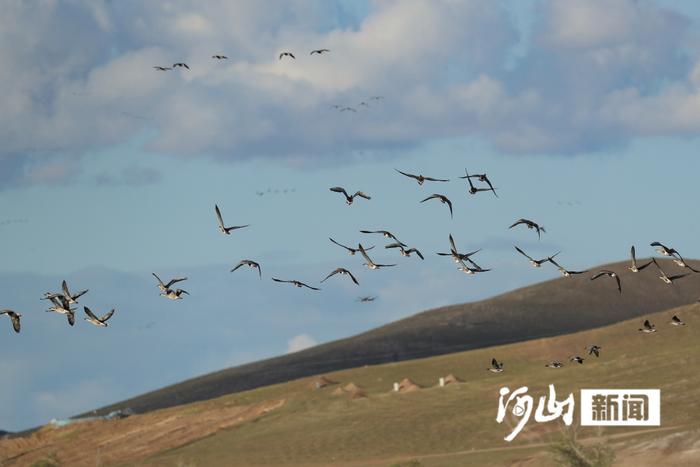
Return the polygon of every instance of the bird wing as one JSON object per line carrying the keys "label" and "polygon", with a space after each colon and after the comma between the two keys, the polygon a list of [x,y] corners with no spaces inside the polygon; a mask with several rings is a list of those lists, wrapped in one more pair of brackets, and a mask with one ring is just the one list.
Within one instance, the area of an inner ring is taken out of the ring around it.
{"label": "bird wing", "polygon": [[385,248],[389,249],[392,248],[401,248],[404,246],[400,243],[396,242],[397,243],[392,243],[385,246]]}
{"label": "bird wing", "polygon": [[67,313],[66,314],[69,325],[72,326],[75,324],[75,314],[72,310]]}
{"label": "bird wing", "polygon": [[608,272],[606,271],[601,271],[599,272],[590,278],[590,280],[594,280],[602,276],[607,275],[608,275]]}
{"label": "bird wing", "polygon": [[406,251],[409,252],[407,253],[414,252],[419,256],[421,260],[424,260],[424,258],[420,251],[419,250],[415,248],[412,248]]}
{"label": "bird wing", "polygon": [[630,250],[630,254],[632,262],[632,267],[637,269],[636,256],[635,246],[633,245],[632,245]]}
{"label": "bird wing", "polygon": [[306,287],[313,290],[322,290],[319,288],[313,287],[306,284],[302,282],[297,282],[300,284],[304,287]]}
{"label": "bird wing", "polygon": [[682,278],[690,274],[686,273],[684,274],[680,274],[672,276],[669,276],[668,279],[672,281]]}
{"label": "bird wing", "polygon": [[536,261],[535,260],[518,247],[516,246],[513,247],[521,254],[527,258],[532,261]]}
{"label": "bird wing", "polygon": [[615,277],[616,280],[619,293],[621,293],[621,281],[619,276],[617,274]]}
{"label": "bird wing", "polygon": [[175,278],[170,280],[165,286],[166,288],[170,288],[173,284],[186,280],[187,280],[187,277],[183,277],[179,278]]}
{"label": "bird wing", "polygon": [[364,248],[361,244],[358,244],[358,248],[362,255],[366,260],[369,264],[374,264],[370,258],[368,256],[365,249]]}
{"label": "bird wing", "polygon": [[350,251],[354,251],[352,248],[348,247],[337,242],[333,239],[330,237],[329,236],[329,240],[333,243],[337,245]]}
{"label": "bird wing", "polygon": [[358,281],[355,277],[350,271],[346,271],[347,273],[355,284],[359,286],[359,282]]}
{"label": "bird wing", "polygon": [[156,278],[160,285],[163,285],[161,286],[165,287],[165,285],[159,277],[154,273],[151,274]]}
{"label": "bird wing", "polygon": [[420,178],[416,175],[403,172],[397,169],[395,169],[397,172],[405,176],[416,179],[418,179]]}
{"label": "bird wing", "polygon": [[453,218],[453,211],[452,202],[446,197],[444,197],[445,200],[448,205],[451,214],[451,218]]}
{"label": "bird wing", "polygon": [[110,319],[112,315],[113,315],[115,310],[113,309],[101,317],[100,316],[99,321],[104,323],[105,322]]}
{"label": "bird wing", "polygon": [[453,237],[450,233],[448,238],[451,246],[451,249],[452,253],[457,254],[457,250]]}
{"label": "bird wing", "polygon": [[272,280],[277,282],[284,283],[290,283],[294,281],[287,280],[283,280],[272,277]]}
{"label": "bird wing", "polygon": [[330,191],[341,193],[348,197],[348,195],[345,189],[341,187],[334,187],[330,188]]}
{"label": "bird wing", "polygon": [[223,219],[219,208],[218,205],[215,204],[215,210],[218,221],[219,224],[222,229],[225,229],[225,227]]}
{"label": "bird wing", "polygon": [[67,283],[64,279],[62,282],[62,289],[66,297],[71,297],[71,295],[68,289]]}
{"label": "bird wing", "polygon": [[527,222],[526,220],[521,218],[512,224],[509,228],[509,229],[514,227],[520,224],[526,223]]}
{"label": "bird wing", "polygon": [[239,262],[234,268],[230,270],[230,272],[234,272],[235,271],[241,267],[245,264],[245,261],[243,260]]}
{"label": "bird wing", "polygon": [[88,307],[84,306],[84,313],[90,318],[94,320],[100,321],[99,319]]}
{"label": "bird wing", "polygon": [[650,329],[652,328],[651,323],[650,324],[649,320],[645,320],[643,325],[644,325],[645,328]]}
{"label": "bird wing", "polygon": [[438,198],[439,196],[435,194],[432,195],[426,198],[419,202],[421,202],[422,203],[426,201],[434,198]]}
{"label": "bird wing", "polygon": [[352,197],[359,196],[366,199],[371,199],[371,197],[360,191],[357,191]]}
{"label": "bird wing", "polygon": [[445,182],[449,182],[449,179],[440,179],[429,177],[425,177],[424,175],[423,179],[428,181]]}
{"label": "bird wing", "polygon": [[326,281],[329,278],[342,271],[341,270],[339,267],[338,269],[336,269],[327,275],[324,279],[320,281],[322,283]]}
{"label": "bird wing", "polygon": [[88,289],[84,289],[86,290],[83,290],[74,294],[72,298],[75,300],[83,295],[88,292]]}

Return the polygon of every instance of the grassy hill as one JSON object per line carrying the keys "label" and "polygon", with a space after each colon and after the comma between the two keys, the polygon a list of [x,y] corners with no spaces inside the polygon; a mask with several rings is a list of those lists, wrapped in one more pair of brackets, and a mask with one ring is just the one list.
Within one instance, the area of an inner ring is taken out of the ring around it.
{"label": "grassy hill", "polygon": [[[549,383],[555,384],[559,397],[582,388],[660,388],[662,396],[662,427],[583,429],[578,433],[584,444],[605,438],[617,455],[617,465],[698,465],[700,461],[700,424],[697,400],[700,395],[700,374],[697,356],[700,352],[700,304],[693,304],[575,333],[421,359],[343,370],[324,374],[329,379],[340,383],[313,390],[315,376],[114,421],[86,422],[59,429],[46,427],[26,437],[0,441],[0,465],[27,465],[43,459],[59,465],[139,465],[158,466],[189,465],[389,466],[554,465],[545,451],[560,436],[558,423],[536,424],[532,420],[511,444],[502,440],[511,428],[495,422],[499,387],[529,386],[532,396],[543,395]],[[568,363],[561,369],[544,368],[546,363],[575,354],[584,355],[584,346],[595,343],[603,348],[600,358],[587,357],[583,365]],[[424,388],[408,393],[392,393],[392,383],[408,377]],[[367,398],[351,399],[348,394],[334,395],[338,387],[351,382],[362,387]],[[442,388],[436,386],[439,377],[452,373],[465,382]],[[505,371],[499,375],[485,371],[494,356],[505,363]],[[657,325],[658,333],[644,334],[636,331],[646,317]],[[677,313],[688,325],[677,328],[666,323]],[[578,409],[573,424],[578,424]]]}
{"label": "grassy hill", "polygon": [[[623,294],[619,295],[613,281],[603,278],[591,283],[589,274],[557,279],[513,291],[487,300],[430,310],[349,338],[335,341],[295,353],[223,370],[195,378],[99,409],[100,414],[127,407],[141,413],[151,410],[198,401],[320,373],[346,368],[424,357],[567,333],[601,326],[649,313],[696,302],[700,294],[700,274],[692,274],[670,286],[658,279],[656,269],[652,266],[639,273],[627,271],[627,261],[599,266],[619,273],[623,286]],[[659,260],[664,270],[675,273],[681,270],[668,260]],[[478,284],[478,277],[464,277],[466,287]],[[688,262],[700,269],[700,262]]]}

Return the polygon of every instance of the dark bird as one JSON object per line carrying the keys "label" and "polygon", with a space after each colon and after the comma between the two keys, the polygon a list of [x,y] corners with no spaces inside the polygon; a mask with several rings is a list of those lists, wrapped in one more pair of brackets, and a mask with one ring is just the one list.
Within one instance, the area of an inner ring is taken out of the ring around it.
{"label": "dark bird", "polygon": [[331,50],[323,48],[325,49],[320,49],[312,50],[310,53],[310,55],[318,54],[321,55],[324,53],[328,53]]}
{"label": "dark bird", "polygon": [[[479,192],[486,191],[492,191],[495,196],[498,197],[496,190],[493,186],[490,180],[488,179],[487,174],[477,174],[469,175],[465,167],[465,176],[459,177],[462,179],[466,179],[469,184],[469,188],[468,192],[473,195]],[[480,181],[488,184],[489,188],[479,188],[475,187],[471,180],[472,178],[476,178]]]}
{"label": "dark bird", "polygon": [[523,251],[523,250],[516,246],[513,247],[518,251],[518,252],[524,256],[529,259],[530,263],[533,267],[537,268],[541,267],[542,264],[549,261],[550,258],[553,258],[557,256],[560,252],[558,252],[552,256],[537,260],[531,257]]}
{"label": "dark bird", "polygon": [[551,368],[559,368],[563,367],[563,363],[559,361],[554,361],[550,363],[545,365],[546,367]]}
{"label": "dark bird", "polygon": [[675,326],[681,326],[686,324],[676,315],[674,315],[669,323]]}
{"label": "dark bird", "polygon": [[350,111],[354,112],[358,112],[357,111],[356,109],[352,107],[347,106],[340,109],[340,112]]}
{"label": "dark bird", "polygon": [[185,63],[180,62],[178,63],[173,64],[172,68],[181,67],[185,68],[189,70],[190,69],[188,65]]}
{"label": "dark bird", "polygon": [[595,355],[598,359],[600,351],[603,348],[597,345],[591,345],[586,347],[586,349],[588,353],[588,355]]}
{"label": "dark bird", "polygon": [[348,270],[344,268],[337,268],[329,274],[322,280],[319,282],[323,283],[329,278],[337,274],[345,275],[349,275],[349,276],[353,282],[357,285],[359,285],[359,283],[352,273]]}
{"label": "dark bird", "polygon": [[699,273],[700,271],[695,269],[686,263],[682,256],[677,252],[675,253],[674,253],[672,257],[672,261],[678,266],[682,268],[686,268],[690,270],[695,273]]}
{"label": "dark bird", "polygon": [[341,193],[345,196],[347,205],[352,205],[355,197],[360,197],[369,200],[372,198],[361,191],[356,191],[353,195],[349,195],[344,188],[340,187],[331,187],[330,191]]}
{"label": "dark bird", "polygon": [[469,267],[464,261],[460,260],[459,263],[460,267],[457,269],[469,275],[474,275],[472,274],[487,272],[491,269],[485,269],[474,263],[470,258],[466,260],[474,267]]}
{"label": "dark bird", "polygon": [[381,264],[375,263],[371,260],[367,254],[365,249],[364,248],[361,244],[358,244],[358,248],[362,255],[364,257],[367,262],[362,264],[365,265],[370,269],[375,270],[384,267],[392,267],[397,265],[395,264]]}
{"label": "dark bird", "polygon": [[[360,250],[350,247],[346,246],[337,242],[333,239],[329,237],[329,240],[333,243],[347,250],[349,254],[349,255],[353,256]],[[367,248],[365,248],[366,252],[374,248],[374,246]]]}
{"label": "dark bird", "polygon": [[578,364],[583,364],[584,360],[582,357],[578,356],[571,356],[569,360],[573,362],[580,363]]}
{"label": "dark bird", "polygon": [[[395,236],[390,232],[385,230],[370,231],[366,230],[360,230],[360,233],[369,234],[378,233],[382,234],[385,238],[389,238],[394,240],[395,242],[399,243],[405,247],[408,246],[402,242]],[[365,249],[366,252],[369,249]]]}
{"label": "dark bird", "polygon": [[445,196],[440,194],[434,194],[430,196],[419,202],[422,203],[431,199],[439,199],[442,204],[447,204],[449,208],[451,216],[452,219],[453,217],[453,210],[451,201]]}
{"label": "dark bird", "polygon": [[426,181],[445,182],[449,182],[449,179],[440,179],[429,177],[424,176],[421,174],[417,175],[403,172],[397,169],[394,170],[407,177],[413,178],[417,181],[419,185],[424,185],[422,184]]}
{"label": "dark bird", "polygon": [[67,283],[64,279],[62,282],[63,297],[64,296],[68,304],[78,304],[77,299],[81,296],[88,292],[88,290],[83,290],[74,294],[70,294]]}
{"label": "dark bird", "polygon": [[562,275],[565,277],[570,277],[571,275],[575,275],[582,274],[588,272],[587,270],[579,271],[574,271],[568,270],[564,268],[560,265],[551,257],[550,258],[549,256],[548,261],[557,267]]}
{"label": "dark bird", "polygon": [[160,71],[167,71],[172,70],[172,67],[154,66],[153,68]]}
{"label": "dark bird", "polygon": [[13,311],[14,310],[5,309],[0,311],[0,315],[6,314],[10,317],[14,331],[19,334],[21,327],[20,319],[22,315]]}
{"label": "dark bird", "polygon": [[621,282],[619,276],[614,271],[606,270],[602,270],[590,278],[591,281],[598,279],[599,277],[606,276],[615,279],[617,284],[618,291],[621,295]]}
{"label": "dark bird", "polygon": [[673,255],[678,252],[674,249],[668,247],[659,242],[655,241],[650,244],[650,246],[656,247],[656,251],[664,256],[673,256]]}
{"label": "dark bird", "polygon": [[259,273],[259,277],[261,278],[261,269],[260,264],[256,262],[248,259],[242,259],[232,270],[231,268],[230,272],[233,272],[245,265],[251,268],[257,268],[257,269]]}
{"label": "dark bird", "polygon": [[393,248],[399,248],[401,255],[405,257],[410,257],[412,253],[416,253],[418,257],[422,260],[424,260],[424,258],[420,251],[415,248],[405,249],[403,244],[396,242],[398,243],[394,243],[384,246],[388,249]]}
{"label": "dark bird", "polygon": [[299,288],[305,287],[316,291],[321,290],[321,289],[310,286],[302,282],[295,280],[283,280],[272,277],[272,280],[276,282],[285,283],[290,283]]}
{"label": "dark bird", "polygon": [[157,279],[158,283],[157,285],[162,292],[164,292],[168,290],[173,285],[178,282],[184,281],[187,280],[187,277],[174,278],[172,279],[166,284],[154,273],[151,274]]}
{"label": "dark bird", "polygon": [[285,56],[287,56],[293,59],[295,59],[295,57],[292,53],[288,52],[283,52],[279,54],[279,60],[280,60]]}
{"label": "dark bird", "polygon": [[651,324],[649,320],[645,320],[643,324],[643,328],[640,328],[637,330],[646,333],[651,333],[656,332],[656,330],[655,325]]}
{"label": "dark bird", "polygon": [[518,225],[522,224],[526,225],[528,229],[534,229],[536,230],[538,235],[538,239],[540,239],[541,233],[541,232],[545,232],[546,234],[545,228],[532,221],[527,219],[521,218],[512,224],[509,228],[510,229]]}
{"label": "dark bird", "polygon": [[228,57],[224,55],[213,55],[212,58],[214,59],[221,60],[228,59]]}
{"label": "dark bird", "polygon": [[174,290],[170,289],[166,289],[166,290],[160,293],[160,295],[165,297],[171,300],[175,300],[182,299],[181,295],[183,294],[190,295],[187,291],[180,289],[176,289]]}
{"label": "dark bird", "polygon": [[673,284],[674,281],[682,278],[690,274],[688,273],[675,275],[671,276],[667,276],[667,275],[656,261],[654,257],[652,260],[661,274],[662,275],[658,276],[662,281],[668,284]]}
{"label": "dark bird", "polygon": [[373,302],[378,297],[372,296],[365,296],[361,297],[358,297],[358,299],[356,301],[363,303]]}
{"label": "dark bird", "polygon": [[642,270],[651,264],[653,264],[651,260],[648,262],[640,266],[638,266],[636,259],[636,253],[635,248],[636,247],[632,246],[630,251],[631,259],[631,264],[628,268],[630,271],[635,273],[640,271]]}
{"label": "dark bird", "polygon": [[215,212],[217,217],[219,229],[221,232],[227,235],[230,235],[230,232],[234,230],[244,228],[250,226],[248,225],[225,227],[224,223],[219,207],[215,203]]}
{"label": "dark bird", "polygon": [[491,365],[491,367],[487,370],[495,373],[499,373],[503,371],[503,362],[499,362],[494,358],[492,358]]}
{"label": "dark bird", "polygon": [[92,313],[92,312],[88,307],[84,307],[84,313],[88,316],[83,319],[89,322],[94,325],[102,327],[106,327],[109,325],[105,322],[109,320],[114,313],[114,308],[107,313],[101,317],[98,317]]}
{"label": "dark bird", "polygon": [[459,253],[456,247],[453,236],[450,233],[448,237],[450,245],[450,253],[444,253],[438,252],[437,254],[441,256],[451,256],[455,263],[459,263],[464,260],[468,260],[473,255],[482,250],[480,249],[476,250],[465,254]]}

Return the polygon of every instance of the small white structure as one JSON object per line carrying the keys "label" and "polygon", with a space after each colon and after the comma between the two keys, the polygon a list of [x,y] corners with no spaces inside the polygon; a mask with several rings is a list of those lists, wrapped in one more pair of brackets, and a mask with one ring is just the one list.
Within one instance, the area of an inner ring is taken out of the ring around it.
{"label": "small white structure", "polygon": [[439,380],[439,385],[440,387],[444,387],[445,385],[445,379],[444,377],[440,377]]}
{"label": "small white structure", "polygon": [[394,382],[393,385],[393,391],[395,392],[399,392],[399,390],[400,386],[398,382]]}

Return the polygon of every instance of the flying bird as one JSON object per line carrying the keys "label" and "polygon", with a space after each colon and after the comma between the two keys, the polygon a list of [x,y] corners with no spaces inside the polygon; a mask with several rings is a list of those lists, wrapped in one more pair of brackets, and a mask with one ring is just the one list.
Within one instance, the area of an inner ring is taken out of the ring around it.
{"label": "flying bird", "polygon": [[224,55],[213,55],[212,57],[213,59],[222,60],[228,59],[228,57]]}
{"label": "flying bird", "polygon": [[423,176],[422,174],[416,175],[408,173],[403,172],[397,169],[394,170],[407,177],[413,178],[417,181],[419,185],[424,185],[422,184],[426,181],[445,182],[449,182],[449,179],[440,179],[429,177]]}
{"label": "flying bird", "polygon": [[75,320],[75,309],[71,308],[65,297],[62,295],[58,297],[52,297],[48,299],[52,302],[52,306],[45,311],[49,312],[54,312],[66,315],[69,325],[73,327]]}
{"label": "flying bird", "polygon": [[189,70],[190,69],[188,65],[185,63],[180,62],[178,63],[173,64],[172,68],[181,67],[185,68]]}
{"label": "flying bird", "polygon": [[174,278],[172,279],[166,284],[154,273],[151,274],[157,279],[158,283],[157,285],[161,291],[165,292],[166,291],[173,285],[178,282],[184,281],[187,280],[187,277]]}
{"label": "flying bird", "polygon": [[284,283],[290,283],[299,288],[305,287],[316,291],[321,290],[321,289],[310,286],[302,282],[295,280],[283,280],[272,277],[272,280],[277,282]]}
{"label": "flying bird", "polygon": [[581,271],[576,271],[568,270],[564,268],[560,265],[551,257],[550,258],[549,256],[548,261],[557,267],[562,275],[565,277],[569,277],[573,275],[583,274],[589,271],[585,270]]}
{"label": "flying bird", "polygon": [[539,241],[541,234],[541,232],[545,232],[546,234],[545,228],[532,221],[527,219],[521,218],[513,223],[509,228],[510,229],[518,225],[522,224],[526,225],[528,229],[535,229],[537,232]]}
{"label": "flying bird", "polygon": [[153,68],[160,71],[167,71],[172,70],[172,67],[154,66]]}
{"label": "flying bird", "polygon": [[[360,250],[350,247],[346,246],[337,242],[329,236],[329,240],[333,243],[347,250],[349,254],[349,255],[353,256]],[[368,248],[365,248],[366,252],[374,248],[374,246],[372,246]]]}
{"label": "flying bird", "polygon": [[476,250],[465,254],[459,253],[456,247],[453,236],[450,233],[448,237],[450,245],[450,253],[444,253],[438,252],[437,254],[441,256],[451,256],[455,263],[459,263],[464,260],[468,260],[473,255],[482,250],[480,249]]}
{"label": "flying bird", "polygon": [[325,49],[320,49],[312,50],[310,53],[310,55],[318,54],[321,55],[324,53],[328,53],[331,50],[323,48]]}
{"label": "flying bird", "polygon": [[12,310],[6,309],[0,311],[0,315],[7,314],[11,320],[13,328],[16,333],[20,333],[21,326],[20,319],[22,315]]}
{"label": "flying bird", "polygon": [[418,257],[422,260],[424,260],[424,258],[420,251],[415,248],[405,249],[403,244],[396,242],[398,243],[394,243],[384,246],[388,249],[393,248],[399,248],[400,250],[401,255],[405,257],[410,257],[412,253],[416,253]]}
{"label": "flying bird", "polygon": [[357,111],[356,109],[352,107],[347,106],[340,109],[340,112],[350,111],[354,112],[358,112]]}
{"label": "flying bird", "polygon": [[569,359],[570,361],[575,362],[581,364],[583,364],[584,360],[582,357],[578,356],[571,356]]}
{"label": "flying bird", "polygon": [[451,216],[452,219],[453,217],[453,212],[452,203],[446,196],[439,194],[434,194],[422,200],[420,203],[422,203],[431,199],[439,199],[442,204],[447,204],[449,208]]}
{"label": "flying bird", "polygon": [[657,267],[658,271],[662,274],[658,276],[662,281],[668,284],[673,284],[674,281],[682,278],[688,275],[689,275],[689,273],[681,274],[670,276],[667,275],[656,261],[654,257],[652,260]]}
{"label": "flying bird", "polygon": [[[375,233],[379,233],[383,235],[385,238],[389,238],[394,240],[394,241],[399,243],[405,247],[407,245],[400,241],[399,241],[397,237],[390,232],[385,230],[370,231],[366,230],[360,230],[360,233],[369,234]],[[370,249],[365,249],[365,251],[369,250]]]}
{"label": "flying bird", "polygon": [[591,281],[595,280],[603,276],[606,276],[612,278],[616,280],[618,292],[621,294],[621,282],[619,276],[614,271],[606,270],[602,270],[590,278]]}
{"label": "flying bird", "polygon": [[465,273],[469,275],[473,275],[477,273],[487,272],[491,270],[482,268],[471,260],[467,258],[467,261],[471,263],[474,267],[468,267],[461,259],[459,262],[460,268],[459,266],[458,270]]}
{"label": "flying bird", "polygon": [[499,362],[494,358],[492,358],[491,365],[492,366],[486,370],[496,373],[499,373],[503,371],[503,362]]}
{"label": "flying bird", "polygon": [[636,253],[634,245],[632,245],[630,250],[631,260],[631,264],[628,268],[630,271],[635,273],[640,271],[650,265],[654,261],[650,261],[640,266],[638,266],[636,259]]}
{"label": "flying bird", "polygon": [[686,324],[676,315],[674,315],[669,323],[675,326],[682,326]]}
{"label": "flying bird", "polygon": [[84,306],[84,313],[88,316],[83,319],[94,325],[102,327],[107,327],[108,325],[106,321],[109,320],[114,313],[115,310],[113,309],[101,317],[97,317],[88,307]]}
{"label": "flying bird", "polygon": [[81,296],[88,292],[88,290],[83,290],[75,294],[71,294],[68,288],[67,283],[64,279],[62,282],[63,297],[64,296],[68,304],[78,304],[77,299]]}
{"label": "flying bird", "polygon": [[537,268],[541,267],[542,264],[549,261],[550,258],[554,258],[561,252],[557,252],[557,253],[553,255],[542,259],[536,260],[528,255],[523,250],[518,247],[514,245],[514,247],[517,251],[528,259],[533,267]]}
{"label": "flying bird", "polygon": [[257,269],[259,273],[260,280],[261,278],[261,269],[260,264],[256,262],[248,259],[242,259],[232,270],[231,268],[230,272],[233,272],[245,265],[251,268],[257,268]]}
{"label": "flying bird", "polygon": [[597,359],[598,358],[600,353],[601,347],[597,345],[591,345],[586,347],[586,351],[588,352],[588,355],[595,355]]}
{"label": "flying bird", "polygon": [[[477,174],[469,175],[467,170],[465,167],[465,176],[459,177],[462,179],[466,179],[469,184],[469,188],[468,192],[473,195],[479,192],[486,191],[492,191],[494,195],[498,198],[496,191],[491,182],[488,178],[486,174]],[[480,181],[488,184],[489,188],[479,188],[475,187],[471,180],[472,178],[476,178]]]}
{"label": "flying bird", "polygon": [[218,222],[219,230],[226,235],[230,235],[230,232],[237,229],[241,229],[249,226],[251,224],[237,226],[225,227],[224,223],[219,207],[215,203],[215,210]]}
{"label": "flying bird", "polygon": [[672,261],[677,265],[682,268],[686,268],[690,270],[695,273],[699,273],[700,271],[695,269],[691,266],[687,264],[681,255],[677,252],[675,253],[674,253],[672,257]]}
{"label": "flying bird", "polygon": [[664,256],[673,256],[673,255],[678,252],[674,249],[668,247],[657,241],[650,243],[650,246],[655,247],[656,251]]}
{"label": "flying bird", "polygon": [[353,195],[349,195],[344,188],[340,187],[333,187],[328,190],[335,192],[341,193],[345,196],[347,205],[352,205],[355,197],[360,197],[369,200],[372,198],[361,191],[356,191]]}
{"label": "flying bird", "polygon": [[651,333],[656,332],[656,330],[655,325],[651,324],[649,320],[645,320],[643,324],[643,328],[640,328],[637,330],[646,333]]}
{"label": "flying bird", "polygon": [[351,279],[356,285],[359,285],[359,283],[352,273],[348,270],[344,268],[337,268],[329,274],[322,280],[319,282],[323,283],[324,282],[331,277],[337,274],[346,275],[348,275]]}
{"label": "flying bird", "polygon": [[361,297],[358,297],[358,299],[356,301],[363,303],[373,302],[378,297],[372,296],[365,296]]}
{"label": "flying bird", "polygon": [[559,361],[554,361],[550,363],[545,365],[545,367],[552,368],[559,368],[563,367],[563,363]]}
{"label": "flying bird", "polygon": [[293,59],[295,59],[295,57],[292,53],[288,52],[283,52],[279,54],[279,59],[280,61],[283,57],[287,56]]}
{"label": "flying bird", "polygon": [[364,257],[367,262],[362,264],[365,265],[370,269],[375,270],[384,267],[392,267],[397,265],[395,264],[381,264],[375,263],[371,260],[367,254],[365,249],[364,248],[361,244],[358,244],[358,248],[362,255]]}
{"label": "flying bird", "polygon": [[191,295],[186,291],[178,288],[174,290],[170,289],[166,289],[166,290],[160,293],[160,295],[171,300],[175,300],[182,299],[181,294]]}

